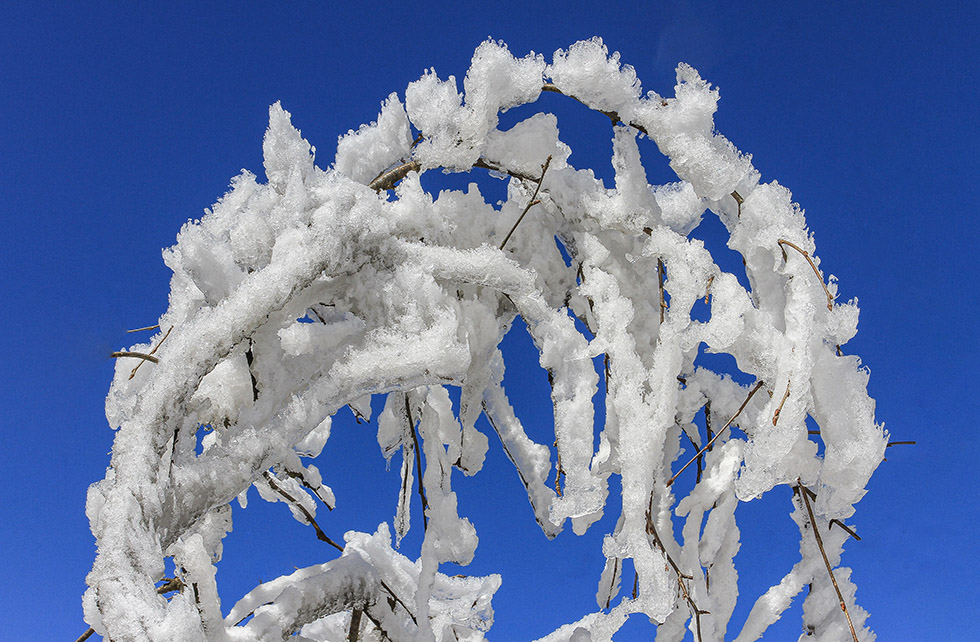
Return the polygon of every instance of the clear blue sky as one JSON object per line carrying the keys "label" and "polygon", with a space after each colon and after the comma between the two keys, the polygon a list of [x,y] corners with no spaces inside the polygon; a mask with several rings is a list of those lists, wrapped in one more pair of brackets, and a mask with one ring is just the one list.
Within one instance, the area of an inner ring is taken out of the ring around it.
{"label": "clear blue sky", "polygon": [[[10,3],[0,19],[0,213],[4,231],[0,265],[0,425],[5,483],[0,486],[1,639],[73,640],[85,630],[79,601],[95,550],[84,512],[86,486],[104,476],[112,437],[102,407],[113,367],[107,354],[132,342],[125,329],[153,324],[166,307],[169,273],[159,256],[186,220],[199,217],[243,167],[262,175],[261,142],[270,103],[281,100],[325,167],[333,158],[337,136],[375,118],[381,100],[431,68],[461,80],[474,48],[488,36],[504,40],[516,54],[546,53],[598,34],[636,68],[645,88],[670,95],[677,61],[689,62],[722,91],[716,127],[752,158],[764,179],[787,185],[804,208],[825,269],[840,278],[842,298],[859,297],[862,311],[858,337],[847,346],[869,365],[878,418],[896,439],[915,439],[919,445],[890,449],[854,519],[865,539],[848,544],[846,559],[880,640],[933,639],[965,639],[975,630],[980,506],[976,484],[978,396],[977,187],[980,182],[979,5],[964,2],[794,3],[636,3],[494,2],[472,7],[426,3],[361,3],[349,9],[296,0],[274,9],[272,3],[238,2],[200,10],[197,3]],[[472,518],[482,539],[471,573],[503,570],[494,639],[531,640],[593,609],[603,523],[581,540],[568,533],[549,544],[540,534],[498,447],[485,472],[457,483],[461,513]],[[279,504],[261,513],[254,490],[249,512],[238,512],[218,578],[228,591],[225,608],[254,583],[333,556]],[[325,451],[339,466],[326,474],[342,506],[320,522],[335,537],[352,528],[370,531],[393,514],[398,481],[384,470],[371,427],[343,421]],[[752,599],[794,563],[797,543],[787,494],[751,504],[737,566],[747,572],[743,619]],[[609,177],[610,130],[601,118],[564,121],[575,165],[597,164],[599,176]],[[795,611],[767,640],[795,639],[800,627]],[[363,487],[379,483],[381,506],[367,507]],[[650,628],[630,625],[618,639],[649,639]],[[538,373],[528,372],[529,382],[512,381],[534,392],[546,387]],[[486,510],[494,494],[505,494],[499,510]]]}

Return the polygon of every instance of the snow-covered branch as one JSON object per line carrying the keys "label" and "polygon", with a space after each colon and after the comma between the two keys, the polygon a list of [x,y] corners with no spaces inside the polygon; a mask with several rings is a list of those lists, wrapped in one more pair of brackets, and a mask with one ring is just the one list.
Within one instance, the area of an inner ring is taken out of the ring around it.
{"label": "snow-covered branch", "polygon": [[[884,452],[888,436],[876,422],[861,360],[840,350],[857,332],[857,303],[838,303],[835,278],[825,279],[802,211],[778,182],[762,183],[749,158],[713,129],[718,93],[689,66],[680,64],[673,97],[643,92],[634,70],[594,38],[556,53],[550,64],[539,54],[516,59],[501,42],[479,45],[462,86],[431,71],[383,103],[377,120],[341,137],[333,166],[322,170],[285,109],[273,104],[263,146],[266,182],[244,171],[202,220],[187,223],[164,258],[173,271],[169,308],[158,322],[168,332],[119,352],[106,415],[117,432],[107,476],[89,490],[87,510],[99,547],[84,599],[86,621],[114,642],[133,640],[335,640],[369,630],[390,640],[480,640],[493,621],[490,602],[500,577],[446,577],[442,563],[468,564],[477,550],[476,528],[458,512],[452,476],[478,474],[490,443],[477,424],[482,414],[512,461],[543,533],[553,538],[568,522],[581,534],[609,510],[620,518],[602,546],[607,568],[598,580],[597,611],[552,633],[545,640],[606,640],[635,612],[659,622],[658,640],[723,640],[739,593],[733,559],[739,547],[738,506],[781,485],[796,487],[801,558],[784,579],[759,598],[737,640],[756,640],[806,584],[814,586],[804,603],[804,625],[820,639],[873,639],[841,558],[848,530],[828,528],[850,518]],[[412,526],[410,511],[415,488],[423,498],[423,543],[416,561],[394,551],[386,524],[373,534],[348,532],[343,546],[323,535],[315,519],[317,506],[332,506],[334,494],[314,463],[330,435],[332,416],[344,406],[370,417],[372,395],[388,395],[377,426],[383,457],[402,449],[401,490],[394,520],[396,545]],[[215,572],[231,522],[230,503],[254,485],[266,501],[285,501],[293,515],[343,552],[339,558],[260,584],[223,616]],[[498,128],[500,112],[537,101],[542,91],[564,95],[610,117],[615,188],[608,188],[587,169],[574,168],[552,114],[535,113],[505,131]],[[506,394],[501,340],[521,318],[551,383],[555,450],[529,439]],[[493,172],[509,181],[506,201],[489,205],[476,187],[432,195],[423,188],[420,175],[429,170]],[[740,274],[724,271],[693,232],[706,212],[719,218],[745,265]],[[651,187],[641,159],[641,143],[664,154],[679,181]],[[703,351],[732,355],[740,372],[714,372],[699,359]],[[156,588],[170,563],[184,589],[167,600]],[[632,591],[620,596],[623,562],[633,567]],[[678,502],[675,479],[692,478],[694,488]],[[622,498],[607,502],[612,475],[621,478]],[[682,437],[694,444],[694,459],[682,455]],[[459,388],[458,414],[449,398],[450,387]],[[682,541],[674,540],[674,520],[683,520]],[[601,385],[605,408],[593,406]]]}

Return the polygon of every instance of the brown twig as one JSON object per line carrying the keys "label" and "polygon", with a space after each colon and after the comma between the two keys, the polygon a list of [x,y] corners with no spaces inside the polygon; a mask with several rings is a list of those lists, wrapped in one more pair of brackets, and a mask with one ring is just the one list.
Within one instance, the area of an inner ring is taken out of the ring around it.
{"label": "brown twig", "polygon": [[533,182],[537,181],[538,179],[530,175],[503,167],[492,164],[481,157],[472,165],[474,167],[505,174],[518,179]]}
{"label": "brown twig", "polygon": [[737,215],[739,219],[741,215],[741,207],[744,201],[743,197],[736,191],[732,191],[731,195],[737,204]]}
{"label": "brown twig", "polygon": [[[162,344],[169,336],[174,326],[171,326],[160,341],[152,348],[149,354],[150,356],[154,355],[159,348]],[[137,371],[143,362],[138,363],[131,372],[129,377],[130,381],[135,375]],[[159,361],[154,361],[151,359],[147,359],[156,363]]]}
{"label": "brown twig", "polygon": [[557,457],[556,468],[555,489],[558,497],[562,497],[562,492],[560,484],[560,481],[564,473],[561,461],[561,455],[557,439],[554,443],[556,450],[556,459]]}
{"label": "brown twig", "polygon": [[684,470],[698,459],[703,453],[711,447],[716,439],[721,436],[724,432],[741,413],[754,395],[763,385],[763,381],[759,380],[753,388],[751,389],[746,398],[736,412],[707,444],[689,461],[667,482],[666,487],[671,486],[676,479]]}
{"label": "brown twig", "polygon": [[846,525],[838,519],[834,518],[829,522],[831,526],[836,525],[847,532],[851,537],[858,541],[861,541],[861,537],[857,535],[855,531]]}
{"label": "brown twig", "polygon": [[391,189],[401,180],[411,172],[417,172],[421,170],[421,163],[417,160],[411,160],[384,172],[368,184],[369,188],[379,192]]}
{"label": "brown twig", "polygon": [[[378,192],[393,189],[395,185],[412,171],[421,172],[421,163],[416,160],[410,160],[381,172],[368,183],[368,187]],[[487,161],[483,157],[474,162],[473,167],[499,172],[522,180],[533,181],[538,180],[533,177],[518,171],[495,165]],[[410,147],[411,151],[425,138],[420,133]]]}
{"label": "brown twig", "polygon": [[500,244],[499,249],[503,250],[505,246],[513,234],[516,229],[530,209],[532,207],[541,202],[537,197],[549,166],[552,159],[552,155],[549,155],[542,167],[541,177],[537,179],[537,185],[533,194],[530,200],[508,233]]}
{"label": "brown twig", "polygon": [[[696,483],[700,483],[702,477],[703,469],[703,454],[697,458]],[[695,449],[699,448],[698,444],[694,440],[682,427],[682,431],[687,437],[691,444]]]}
{"label": "brown twig", "polygon": [[773,414],[772,423],[773,426],[776,426],[780,415],[784,405],[786,401],[790,395],[790,382],[788,382],[786,389],[782,398],[779,405]]}
{"label": "brown twig", "polygon": [[696,630],[696,642],[702,642],[701,623],[701,615],[710,614],[709,611],[701,610],[697,605],[691,596],[684,580],[693,580],[693,576],[682,573],[678,566],[674,561],[663,544],[656,529],[652,513],[654,496],[651,492],[648,509],[646,515],[646,526],[647,534],[653,536],[655,544],[663,553],[668,563],[675,573],[677,577],[678,585],[686,602],[687,602],[695,620]]}
{"label": "brown twig", "polygon": [[605,606],[607,611],[610,607],[611,601],[613,597],[613,590],[616,585],[619,573],[619,568],[620,560],[617,556],[614,560],[614,567],[609,587],[609,591]]}
{"label": "brown twig", "polygon": [[711,452],[711,445],[713,442],[713,431],[711,425],[711,402],[710,399],[705,402],[704,408],[705,418],[706,436],[708,440],[708,451]]}
{"label": "brown twig", "polygon": [[89,629],[85,631],[82,635],[77,638],[76,642],[84,642],[90,638],[95,632],[93,628],[89,628]]}
{"label": "brown twig", "polygon": [[[805,258],[813,270],[825,292],[827,299],[827,304],[828,310],[833,310],[833,305],[834,299],[823,279],[822,275],[813,261],[808,252],[791,242],[780,238],[777,243],[781,246],[786,245],[793,248]],[[783,253],[784,261],[787,259],[784,248]]]}
{"label": "brown twig", "polygon": [[[290,470],[285,470],[286,474],[292,478],[297,480],[317,498],[329,511],[333,511],[335,507],[329,503],[320,495],[320,491],[323,487],[322,483],[315,487],[314,487],[302,473]],[[308,472],[304,469],[305,472]]]}
{"label": "brown twig", "polygon": [[[611,120],[613,124],[622,123],[636,129],[644,134],[650,136],[647,130],[644,126],[631,122],[626,122],[622,121],[618,113],[614,111],[608,111],[599,109],[592,107],[579,98],[573,95],[565,93],[552,83],[545,83],[542,87],[543,92],[555,93],[566,96],[586,106],[595,111],[604,115]],[[667,103],[660,103],[665,106]]]}
{"label": "brown twig", "polygon": [[393,600],[402,606],[416,625],[418,624],[416,617],[405,603],[388,585],[384,580],[380,580],[380,583],[383,589],[390,595]]}
{"label": "brown twig", "polygon": [[405,401],[406,414],[413,440],[415,453],[416,465],[418,473],[418,489],[421,501],[423,516],[423,530],[427,532],[427,517],[428,505],[423,483],[423,473],[419,440],[415,428],[415,422],[411,413],[409,397],[408,393],[404,393]]}
{"label": "brown twig", "polygon": [[158,329],[160,327],[158,323],[157,325],[148,326],[129,330],[125,331],[128,333],[133,333],[150,330]]}
{"label": "brown twig", "polygon": [[318,539],[325,542],[343,553],[344,548],[333,540],[323,532],[313,516],[304,506],[284,489],[276,483],[275,478],[271,473],[265,470],[264,475],[272,489],[301,511],[308,522],[315,530]]}
{"label": "brown twig", "polygon": [[149,354],[145,353],[129,351],[117,351],[111,353],[109,357],[113,358],[130,357],[138,358],[155,363],[159,363],[159,359]]}
{"label": "brown twig", "polygon": [[707,304],[709,303],[710,292],[710,288],[715,277],[713,275],[709,277],[706,288],[706,293],[704,299],[704,303]]}
{"label": "brown twig", "polygon": [[658,258],[657,268],[659,285],[659,301],[660,311],[659,318],[660,324],[663,324],[665,319],[665,313],[667,306],[665,299],[664,285],[665,277],[665,267],[662,259]]}
{"label": "brown twig", "polygon": [[850,616],[845,602],[835,577],[823,544],[816,522],[809,496],[813,492],[801,484],[801,479],[797,479],[797,484],[804,492],[801,493],[808,513],[811,526],[822,557],[838,597],[841,610],[843,611],[847,620],[850,630],[854,642],[859,642]]}
{"label": "brown twig", "polygon": [[894,441],[886,443],[886,447],[889,447],[897,445],[915,445],[918,443],[915,441]]}

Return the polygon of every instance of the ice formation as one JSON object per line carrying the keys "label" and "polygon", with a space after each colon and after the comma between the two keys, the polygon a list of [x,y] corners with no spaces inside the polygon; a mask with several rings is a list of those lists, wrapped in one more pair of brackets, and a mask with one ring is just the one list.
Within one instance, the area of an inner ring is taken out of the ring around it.
{"label": "ice formation", "polygon": [[[475,528],[458,510],[452,471],[478,474],[490,443],[475,423],[483,414],[520,475],[537,521],[549,537],[569,525],[580,534],[608,510],[620,516],[602,548],[607,570],[597,579],[597,610],[551,633],[545,640],[609,640],[630,614],[642,613],[658,624],[657,640],[756,640],[805,586],[804,626],[816,640],[874,639],[840,558],[848,532],[832,526],[850,518],[887,446],[859,360],[840,349],[856,333],[857,304],[835,302],[836,282],[824,277],[803,214],[785,187],[762,182],[749,158],[713,129],[718,93],[689,66],[679,65],[674,97],[644,93],[634,71],[594,38],[556,52],[550,65],[538,54],[516,59],[501,42],[486,41],[477,48],[462,88],[430,71],[384,102],[377,120],[340,138],[335,163],[325,170],[315,166],[310,147],[279,104],[273,105],[263,146],[266,183],[245,171],[204,218],[186,224],[164,259],[173,272],[169,308],[159,321],[161,334],[128,352],[154,355],[153,364],[120,358],[105,408],[116,437],[106,478],[89,489],[87,512],[99,547],[83,601],[87,623],[111,640],[338,640],[357,632],[364,639],[438,641],[483,639],[494,618],[490,602],[500,577],[450,577],[440,572],[442,562],[469,563],[478,544]],[[317,507],[334,499],[313,463],[330,435],[331,416],[346,405],[369,415],[371,394],[388,396],[376,427],[385,458],[402,448],[401,496],[392,525],[398,540],[412,527],[426,529],[419,557],[413,561],[393,549],[390,528],[347,533],[340,557],[258,585],[223,616],[214,574],[231,521],[230,503],[255,484],[265,500],[287,502],[297,520],[314,526]],[[740,633],[726,630],[739,592],[733,558],[739,547],[737,506],[780,485],[794,487],[801,560],[757,602]],[[505,131],[498,129],[500,111],[536,101],[542,91],[564,94],[611,118],[615,188],[606,188],[589,170],[573,168],[553,115],[537,113]],[[555,445],[530,440],[502,388],[504,361],[499,344],[519,316],[527,326],[552,385]],[[506,202],[488,205],[477,189],[427,194],[418,177],[431,170],[494,172],[510,178]],[[720,218],[743,261],[747,289],[690,234],[707,212]],[[637,144],[651,138],[680,180],[664,187],[649,185]],[[749,386],[701,365],[698,350],[732,355]],[[681,440],[699,451],[695,467],[682,472]],[[416,483],[426,492],[424,515],[409,515]],[[678,473],[698,479],[689,495],[675,497]],[[177,568],[176,593],[157,590],[167,568]],[[621,477],[622,498],[608,497],[611,475]],[[605,385],[604,413],[592,406],[600,381]],[[696,320],[695,304],[710,301],[708,320]],[[453,411],[447,387],[460,389],[459,413]],[[627,559],[636,577],[621,577]]]}

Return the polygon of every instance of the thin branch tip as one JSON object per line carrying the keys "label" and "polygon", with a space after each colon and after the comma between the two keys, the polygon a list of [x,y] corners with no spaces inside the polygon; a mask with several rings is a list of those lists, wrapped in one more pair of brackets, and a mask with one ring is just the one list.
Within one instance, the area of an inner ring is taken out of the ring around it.
{"label": "thin branch tip", "polygon": [[793,243],[784,239],[779,239],[777,242],[780,246],[783,252],[784,262],[787,258],[783,245],[788,246],[794,249],[802,255],[807,261],[816,275],[827,297],[827,304],[828,310],[833,311],[834,298],[826,284],[822,275],[809,254],[809,253]]}
{"label": "thin branch tip", "polygon": [[741,413],[755,394],[763,385],[763,381],[759,380],[749,393],[737,411],[703,448],[676,473],[670,479],[666,484],[667,487],[671,486],[680,474],[700,457],[706,450],[710,449],[716,439],[721,436],[724,432]]}
{"label": "thin branch tip", "polygon": [[128,357],[133,358],[137,358],[154,363],[159,363],[159,358],[155,357],[150,354],[132,351],[115,351],[110,354],[110,358],[124,358]]}
{"label": "thin branch tip", "polygon": [[843,596],[838,584],[824,546],[810,501],[810,495],[814,493],[804,486],[798,477],[797,486],[804,491],[800,493],[804,501],[809,519],[815,539],[838,598],[840,607],[846,618],[849,627],[853,642],[859,642],[857,635]]}

